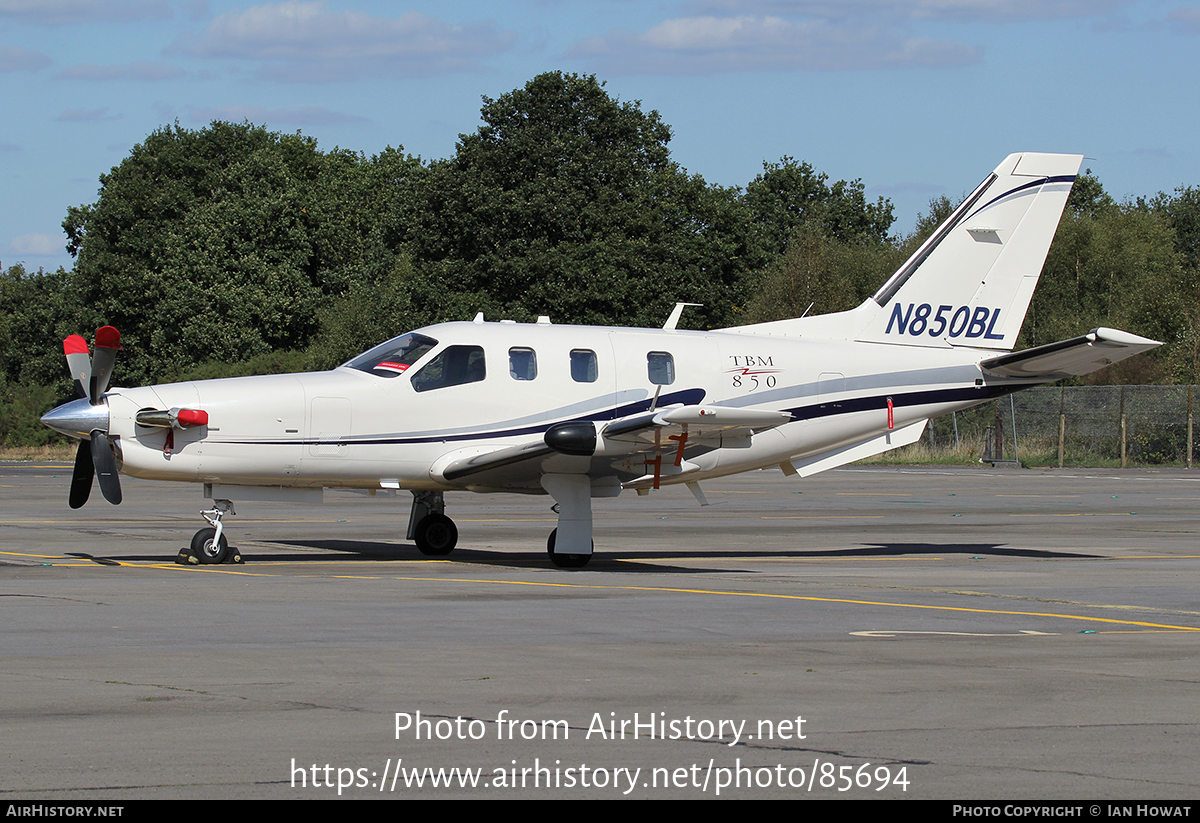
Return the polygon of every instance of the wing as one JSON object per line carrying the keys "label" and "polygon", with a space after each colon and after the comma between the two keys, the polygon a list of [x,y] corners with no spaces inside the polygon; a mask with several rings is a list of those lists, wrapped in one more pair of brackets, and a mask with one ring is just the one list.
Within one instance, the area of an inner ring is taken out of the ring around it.
{"label": "wing", "polygon": [[1122,331],[1106,328],[1096,328],[1082,336],[984,360],[979,365],[988,373],[1003,377],[1030,379],[1047,382],[1074,375],[1083,375],[1158,346],[1160,342]]}
{"label": "wing", "polygon": [[[543,435],[523,442],[484,452],[452,455],[434,467],[433,474],[455,485],[501,487],[529,486],[533,490],[542,474],[550,472],[584,473],[625,478],[627,486],[657,485],[662,476],[686,473],[690,469],[682,457],[688,446],[706,448],[747,447],[753,434],[791,421],[791,413],[706,405],[671,407],[634,414],[602,424],[585,421],[567,421],[549,426]],[[673,451],[665,467],[662,456]]]}

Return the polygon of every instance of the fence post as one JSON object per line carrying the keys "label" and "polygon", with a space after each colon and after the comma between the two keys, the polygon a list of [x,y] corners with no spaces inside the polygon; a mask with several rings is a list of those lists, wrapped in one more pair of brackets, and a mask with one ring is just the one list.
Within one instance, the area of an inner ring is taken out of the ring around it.
{"label": "fence post", "polygon": [[1125,398],[1125,388],[1123,385],[1120,390],[1120,435],[1121,467],[1123,470],[1127,465],[1127,422],[1124,408]]}
{"label": "fence post", "polygon": [[1017,441],[1017,435],[1015,409],[1014,394],[1010,394],[1010,421],[1014,442],[1014,459],[1020,468],[1019,448]]}
{"label": "fence post", "polygon": [[1065,385],[1060,388],[1060,413],[1058,465],[1060,469],[1064,467],[1065,446]]}
{"label": "fence post", "polygon": [[998,397],[994,404],[995,414],[995,447],[994,456],[996,460],[1003,460],[1003,432],[1001,408]]}
{"label": "fence post", "polygon": [[1060,469],[1064,467],[1065,437],[1065,414],[1060,412],[1058,463]]}
{"label": "fence post", "polygon": [[1189,470],[1193,467],[1193,425],[1192,396],[1193,386],[1189,384],[1188,391],[1187,437],[1187,454],[1186,465]]}

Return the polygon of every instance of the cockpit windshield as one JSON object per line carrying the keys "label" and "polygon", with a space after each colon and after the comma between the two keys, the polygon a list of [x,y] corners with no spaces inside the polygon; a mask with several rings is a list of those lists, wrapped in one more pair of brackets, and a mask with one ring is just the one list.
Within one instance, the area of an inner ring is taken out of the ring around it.
{"label": "cockpit windshield", "polygon": [[426,336],[413,332],[392,339],[371,349],[342,365],[382,377],[393,378],[402,374],[426,353],[436,346],[438,341]]}

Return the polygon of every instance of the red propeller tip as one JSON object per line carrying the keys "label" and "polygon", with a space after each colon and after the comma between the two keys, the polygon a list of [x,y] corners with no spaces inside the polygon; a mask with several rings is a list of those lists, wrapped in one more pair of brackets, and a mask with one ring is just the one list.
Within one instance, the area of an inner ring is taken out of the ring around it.
{"label": "red propeller tip", "polygon": [[68,355],[81,353],[86,354],[90,353],[85,339],[81,335],[73,334],[64,339],[63,343],[64,353]]}
{"label": "red propeller tip", "polygon": [[101,348],[114,349],[121,349],[120,338],[120,333],[115,327],[106,325],[99,328],[96,333],[96,346]]}

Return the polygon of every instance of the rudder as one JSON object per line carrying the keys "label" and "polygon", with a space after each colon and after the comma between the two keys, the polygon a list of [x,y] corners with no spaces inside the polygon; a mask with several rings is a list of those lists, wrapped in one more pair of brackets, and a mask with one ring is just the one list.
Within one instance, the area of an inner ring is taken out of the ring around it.
{"label": "rudder", "polygon": [[871,300],[879,306],[857,336],[859,340],[939,347],[947,345],[1012,350],[1083,156],[1079,155],[1025,153],[1008,156],[881,288]]}

